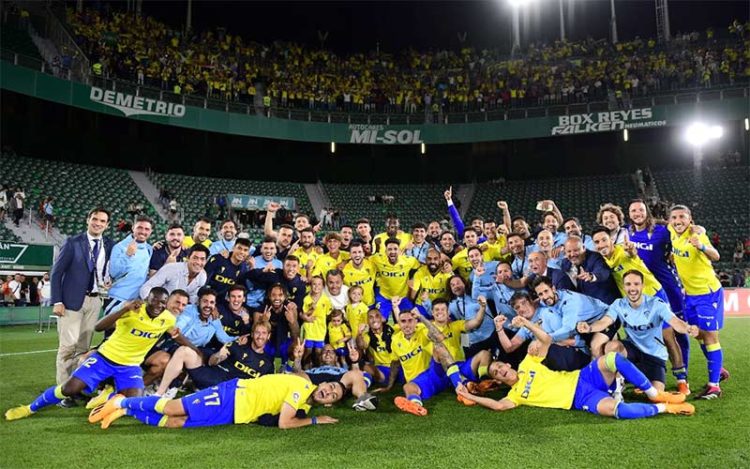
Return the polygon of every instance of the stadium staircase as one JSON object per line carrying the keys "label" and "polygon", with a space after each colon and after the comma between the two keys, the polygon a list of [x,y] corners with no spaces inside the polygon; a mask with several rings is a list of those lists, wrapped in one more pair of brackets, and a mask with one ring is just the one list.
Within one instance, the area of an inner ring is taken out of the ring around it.
{"label": "stadium staircase", "polygon": [[11,217],[7,215],[0,229],[0,240],[21,241],[25,243],[40,244],[52,244],[58,246],[62,245],[66,237],[56,227],[51,227],[48,231],[40,226],[41,222],[39,218],[34,216],[29,221],[29,211],[25,210],[25,215],[17,228],[13,223]]}
{"label": "stadium staircase", "polygon": [[464,219],[473,199],[476,192],[476,183],[472,183],[470,184],[463,184],[454,189],[455,191],[455,198],[461,201],[461,206],[459,212]]}
{"label": "stadium staircase", "polygon": [[324,207],[331,207],[331,203],[326,193],[321,180],[314,184],[304,184],[304,187],[311,204],[313,212],[317,217],[321,212]]}
{"label": "stadium staircase", "polygon": [[133,171],[128,171],[129,174],[133,181],[138,187],[149,202],[154,210],[160,217],[162,222],[166,222],[168,218],[168,213],[161,205],[158,200],[159,198],[159,190],[151,181],[148,177],[145,172]]}

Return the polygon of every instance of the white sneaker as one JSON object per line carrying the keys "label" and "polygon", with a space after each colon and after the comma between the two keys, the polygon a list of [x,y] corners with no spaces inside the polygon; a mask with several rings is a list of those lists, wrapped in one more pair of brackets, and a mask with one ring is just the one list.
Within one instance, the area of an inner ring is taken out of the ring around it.
{"label": "white sneaker", "polygon": [[612,396],[615,400],[618,403],[623,401],[623,397],[622,393],[625,385],[625,381],[623,377],[618,374],[615,381],[616,385],[615,389],[612,393]]}
{"label": "white sneaker", "polygon": [[171,388],[170,388],[164,393],[162,397],[164,398],[171,399],[175,399],[176,396],[180,390],[181,389],[177,387],[173,387]]}

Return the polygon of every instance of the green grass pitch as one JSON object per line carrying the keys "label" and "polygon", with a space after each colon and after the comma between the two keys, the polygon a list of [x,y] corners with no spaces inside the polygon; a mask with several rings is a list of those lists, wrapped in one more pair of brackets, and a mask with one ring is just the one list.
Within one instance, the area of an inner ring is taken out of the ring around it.
{"label": "green grass pitch", "polygon": [[[25,420],[0,423],[0,468],[54,467],[203,468],[230,467],[480,467],[516,465],[558,467],[710,467],[715,468],[750,467],[750,319],[729,317],[721,334],[726,364],[733,377],[723,385],[725,396],[718,401],[696,402],[697,412],[692,418],[666,415],[639,421],[619,421],[578,412],[524,408],[502,413],[461,406],[449,392],[425,403],[431,413],[425,419],[400,413],[392,403],[393,395],[383,397],[378,412],[358,413],[350,409],[351,400],[334,409],[314,409],[318,415],[325,413],[340,419],[339,424],[284,431],[250,425],[181,430],[151,428],[125,417],[107,431],[87,423],[83,407],[72,409],[48,408]],[[3,412],[11,406],[29,403],[37,394],[54,382],[55,350],[57,342],[55,332],[39,334],[30,326],[0,328],[0,407]],[[706,382],[705,360],[695,345],[690,368],[692,386],[695,391]],[[628,400],[638,399],[626,394]]]}

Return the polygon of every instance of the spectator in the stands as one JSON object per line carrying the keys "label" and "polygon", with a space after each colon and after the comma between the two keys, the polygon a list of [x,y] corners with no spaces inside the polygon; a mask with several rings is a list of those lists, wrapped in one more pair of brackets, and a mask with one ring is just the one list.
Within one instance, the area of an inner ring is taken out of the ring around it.
{"label": "spectator in the stands", "polygon": [[19,187],[20,188],[16,188],[10,201],[10,208],[13,213],[13,220],[14,224],[18,227],[20,225],[20,221],[23,217],[24,205],[26,196],[23,188]]}
{"label": "spectator in the stands", "polygon": [[5,214],[8,208],[8,203],[7,188],[4,184],[0,186],[0,224],[4,220]]}
{"label": "spectator in the stands", "polygon": [[50,306],[51,292],[51,284],[49,276],[49,273],[44,273],[42,279],[38,282],[37,289],[39,293],[39,297],[40,305],[45,307]]}

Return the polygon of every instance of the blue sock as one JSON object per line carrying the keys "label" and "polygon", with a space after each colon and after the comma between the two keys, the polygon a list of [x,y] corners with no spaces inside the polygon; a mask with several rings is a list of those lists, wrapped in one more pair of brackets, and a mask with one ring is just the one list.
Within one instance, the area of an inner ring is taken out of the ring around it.
{"label": "blue sock", "polygon": [[146,396],[144,397],[125,398],[120,402],[120,407],[128,409],[155,412],[159,411],[156,407],[158,403],[162,398],[161,396]]}
{"label": "blue sock", "polygon": [[658,408],[655,404],[635,403],[630,403],[620,402],[615,409],[615,418],[620,419],[634,419],[651,417],[658,414]]}
{"label": "blue sock", "polygon": [[699,342],[702,352],[706,358],[708,358],[706,346],[702,341],[700,342]]}
{"label": "blue sock", "polygon": [[464,379],[460,372],[459,368],[457,364],[454,363],[448,367],[446,373],[454,388],[463,383]]}
{"label": "blue sock", "polygon": [[151,411],[145,410],[132,409],[128,408],[126,413],[147,425],[154,426],[160,426],[160,422],[165,416],[159,413]]}
{"label": "blue sock", "polygon": [[687,370],[685,366],[678,368],[672,368],[672,373],[675,378],[675,379],[680,380],[686,381],[687,379]]}
{"label": "blue sock", "polygon": [[363,372],[363,378],[366,384],[367,388],[368,388],[371,386],[373,379],[371,374],[367,372]]}
{"label": "blue sock", "polygon": [[606,366],[612,371],[618,371],[625,379],[636,387],[644,392],[652,388],[652,384],[648,379],[634,364],[618,353],[610,352],[605,358]]}
{"label": "blue sock", "polygon": [[683,360],[683,365],[686,371],[686,375],[689,367],[690,349],[690,338],[688,334],[683,334],[675,333],[675,338],[677,342],[680,346]]}
{"label": "blue sock", "polygon": [[33,401],[30,405],[31,410],[35,412],[44,407],[54,405],[62,401],[65,397],[61,390],[62,386],[58,385],[57,386],[53,386],[47,389]]}
{"label": "blue sock", "polygon": [[423,403],[420,395],[412,394],[410,395],[408,395],[407,398],[408,400],[419,404],[419,405],[423,405]]}
{"label": "blue sock", "polygon": [[723,364],[723,351],[719,343],[716,343],[705,346],[706,350],[705,354],[706,354],[708,373],[708,380],[711,385],[718,386],[720,379],[720,375]]}

